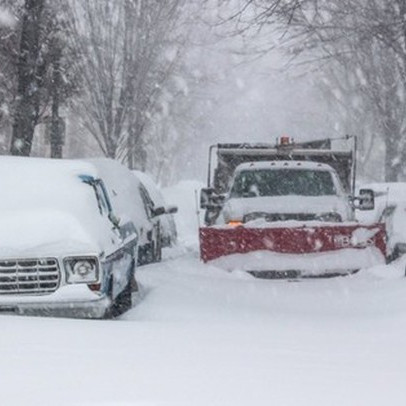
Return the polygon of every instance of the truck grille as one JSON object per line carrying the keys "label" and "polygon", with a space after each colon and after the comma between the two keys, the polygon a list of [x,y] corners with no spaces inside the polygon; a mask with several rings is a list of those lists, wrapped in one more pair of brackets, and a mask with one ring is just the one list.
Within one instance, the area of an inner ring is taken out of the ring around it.
{"label": "truck grille", "polygon": [[12,294],[16,293],[39,294],[52,293],[58,288],[60,281],[60,272],[58,262],[55,258],[40,258],[38,259],[20,259],[0,260],[0,294]]}
{"label": "truck grille", "polygon": [[315,214],[299,213],[270,213],[258,212],[254,212],[248,214],[244,216],[243,222],[247,222],[259,219],[263,219],[267,222],[286,221],[290,220],[303,221],[307,221],[320,220],[319,216]]}

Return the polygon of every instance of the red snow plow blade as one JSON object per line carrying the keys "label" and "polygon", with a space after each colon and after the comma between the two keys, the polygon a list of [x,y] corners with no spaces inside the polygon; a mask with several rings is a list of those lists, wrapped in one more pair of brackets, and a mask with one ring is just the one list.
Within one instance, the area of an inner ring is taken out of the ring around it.
{"label": "red snow plow blade", "polygon": [[307,226],[290,228],[286,227],[248,228],[241,226],[233,228],[201,227],[199,231],[201,259],[205,262],[213,260],[226,255],[247,253],[255,251],[264,250],[280,253],[293,254],[316,253],[351,248],[362,249],[368,247],[376,247],[386,257],[386,233],[384,224],[362,225],[354,225],[336,224],[338,225],[318,226],[313,227]]}

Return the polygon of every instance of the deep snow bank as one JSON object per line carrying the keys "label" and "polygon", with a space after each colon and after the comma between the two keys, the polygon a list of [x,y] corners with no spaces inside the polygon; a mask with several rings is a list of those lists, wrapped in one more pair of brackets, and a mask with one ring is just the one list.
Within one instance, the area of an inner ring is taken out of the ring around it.
{"label": "deep snow bank", "polygon": [[178,206],[178,213],[174,215],[178,233],[179,245],[189,247],[197,248],[198,244],[198,233],[199,223],[203,225],[203,220],[204,212],[200,211],[199,206],[200,200],[200,189],[205,186],[200,182],[191,180],[189,181],[182,181],[175,185],[162,190],[165,200],[168,204]]}

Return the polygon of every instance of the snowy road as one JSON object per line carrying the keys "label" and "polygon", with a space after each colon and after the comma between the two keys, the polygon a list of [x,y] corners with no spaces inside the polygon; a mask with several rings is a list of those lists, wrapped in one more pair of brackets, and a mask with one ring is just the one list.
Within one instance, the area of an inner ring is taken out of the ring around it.
{"label": "snowy road", "polygon": [[84,321],[2,316],[1,352],[0,359],[1,372],[0,389],[4,404],[49,405],[224,405],[406,405],[406,392],[403,385],[406,372],[405,336],[406,332],[406,282],[402,277],[403,263],[391,268],[383,267],[352,277],[299,282],[261,281],[237,273],[231,274],[200,264],[193,250],[156,265],[147,266],[138,272],[145,289],[145,296],[142,302],[117,321]]}
{"label": "snowy road", "polygon": [[[142,283],[145,295],[140,303],[117,321],[93,321],[1,316],[0,355],[0,383],[1,405],[111,405],[172,406],[251,405],[372,406],[379,405],[404,406],[406,402],[404,383],[406,375],[406,280],[404,276],[405,259],[392,266],[383,266],[363,271],[351,277],[309,280],[296,282],[258,280],[239,272],[229,273],[199,262],[193,233],[187,234],[191,216],[181,216],[186,221],[178,224],[183,248],[167,251],[164,262],[139,269],[138,278]],[[192,204],[187,204],[179,210],[184,213]]]}

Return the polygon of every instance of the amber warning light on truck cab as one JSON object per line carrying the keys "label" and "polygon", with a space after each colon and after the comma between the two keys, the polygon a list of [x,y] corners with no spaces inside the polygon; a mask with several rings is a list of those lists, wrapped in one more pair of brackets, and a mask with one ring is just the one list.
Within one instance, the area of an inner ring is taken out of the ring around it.
{"label": "amber warning light on truck cab", "polygon": [[285,146],[293,144],[294,142],[293,138],[290,137],[286,135],[282,135],[278,140],[278,145],[283,146]]}

